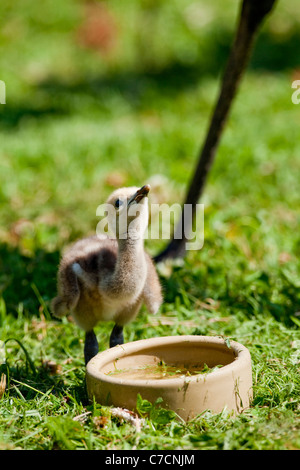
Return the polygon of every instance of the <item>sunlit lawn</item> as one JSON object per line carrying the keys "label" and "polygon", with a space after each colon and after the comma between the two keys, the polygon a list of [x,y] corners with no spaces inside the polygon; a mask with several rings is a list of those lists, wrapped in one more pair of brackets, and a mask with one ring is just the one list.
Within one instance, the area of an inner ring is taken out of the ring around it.
{"label": "sunlit lawn", "polygon": [[[109,408],[91,404],[87,400],[84,383],[83,334],[73,323],[52,319],[48,302],[55,294],[57,265],[62,248],[78,237],[95,232],[98,221],[95,209],[118,186],[152,184],[152,202],[182,202],[207,127],[219,84],[220,76],[230,46],[236,14],[236,1],[206,3],[178,0],[171,2],[131,1],[109,2],[108,39],[99,39],[98,50],[91,48],[82,28],[85,16],[82,2],[45,2],[40,12],[33,1],[11,3],[5,0],[1,4],[6,17],[0,36],[4,47],[0,59],[0,79],[6,81],[7,105],[0,105],[0,285],[2,296],[0,307],[0,341],[10,340],[0,350],[7,361],[0,366],[8,384],[0,402],[0,448],[45,449],[132,449],[274,449],[299,448],[300,275],[299,190],[300,161],[298,132],[300,108],[291,101],[291,82],[296,76],[299,17],[295,13],[295,0],[283,1],[265,26],[252,61],[235,103],[201,202],[205,204],[205,242],[202,250],[189,253],[183,263],[158,266],[165,294],[165,301],[157,318],[150,317],[146,310],[125,330],[126,342],[154,336],[189,334],[219,335],[235,339],[249,348],[253,362],[254,400],[251,408],[234,419],[225,412],[215,416],[208,412],[187,424],[161,410],[138,437],[132,426],[111,417]],[[101,350],[108,347],[110,325],[99,325],[97,332]],[[165,245],[163,240],[147,240],[147,248],[154,255]],[[104,427],[99,425],[99,416],[107,417]],[[84,413],[85,420],[73,420]]]}

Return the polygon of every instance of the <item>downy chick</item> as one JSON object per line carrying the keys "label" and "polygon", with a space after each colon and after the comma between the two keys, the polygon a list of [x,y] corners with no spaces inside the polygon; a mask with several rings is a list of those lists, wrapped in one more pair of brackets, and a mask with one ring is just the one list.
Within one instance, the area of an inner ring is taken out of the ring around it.
{"label": "downy chick", "polygon": [[54,316],[61,317],[70,312],[76,323],[86,332],[84,351],[86,363],[98,353],[98,342],[93,328],[101,321],[114,321],[115,324],[110,337],[110,347],[123,343],[123,326],[135,318],[144,302],[150,313],[155,314],[158,310],[162,302],[162,293],[160,284],[153,261],[144,249],[144,235],[148,225],[148,194],[151,186],[146,185],[139,189],[134,187],[117,189],[108,199],[106,205],[108,213],[108,223],[116,238],[110,238],[105,235],[89,237],[76,242],[64,255],[61,260],[58,272],[58,296],[53,299],[51,306]]}

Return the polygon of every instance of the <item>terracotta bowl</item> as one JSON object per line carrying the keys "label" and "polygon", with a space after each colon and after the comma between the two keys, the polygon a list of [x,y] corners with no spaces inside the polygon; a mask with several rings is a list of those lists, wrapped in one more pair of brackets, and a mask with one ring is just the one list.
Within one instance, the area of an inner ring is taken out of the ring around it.
{"label": "terracotta bowl", "polygon": [[[98,354],[87,364],[86,377],[89,398],[103,405],[110,405],[135,410],[138,393],[153,404],[158,398],[162,398],[161,406],[173,410],[186,421],[206,410],[217,413],[226,408],[236,414],[249,407],[252,396],[252,377],[251,358],[248,349],[239,343],[232,341],[228,344],[225,340],[218,337],[200,336],[168,336],[137,341],[114,347]],[[206,369],[206,373],[200,371],[204,364]]]}

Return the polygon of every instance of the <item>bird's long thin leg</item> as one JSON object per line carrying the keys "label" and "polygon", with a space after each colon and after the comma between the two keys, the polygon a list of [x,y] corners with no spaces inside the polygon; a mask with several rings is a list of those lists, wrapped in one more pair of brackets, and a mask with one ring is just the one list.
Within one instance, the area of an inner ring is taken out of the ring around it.
{"label": "bird's long thin leg", "polygon": [[119,345],[124,343],[123,331],[123,327],[119,325],[115,324],[110,337],[110,347],[115,347],[113,346]]}
{"label": "bird's long thin leg", "polygon": [[95,334],[93,330],[86,332],[85,338],[84,353],[85,361],[85,365],[99,352],[99,348],[97,339]]}

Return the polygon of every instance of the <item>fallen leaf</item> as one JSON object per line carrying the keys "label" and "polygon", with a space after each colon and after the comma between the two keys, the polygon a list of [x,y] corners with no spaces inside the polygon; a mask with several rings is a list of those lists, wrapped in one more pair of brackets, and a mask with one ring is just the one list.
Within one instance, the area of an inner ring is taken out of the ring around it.
{"label": "fallen leaf", "polygon": [[111,411],[112,416],[116,417],[123,421],[127,422],[135,426],[137,432],[141,432],[141,428],[145,421],[142,419],[138,417],[137,413],[134,412],[127,409],[119,408],[121,407],[115,407],[117,408],[112,408]]}
{"label": "fallen leaf", "polygon": [[108,422],[108,418],[104,416],[97,416],[99,417],[94,417],[93,420],[94,426],[95,426],[97,430],[105,428]]}
{"label": "fallen leaf", "polygon": [[6,375],[4,374],[1,375],[0,386],[0,399],[2,398],[5,392],[6,386]]}
{"label": "fallen leaf", "polygon": [[215,310],[219,308],[220,304],[220,302],[215,300],[211,298],[208,298],[203,301],[198,300],[196,303],[197,306],[199,306],[204,309],[209,310]]}
{"label": "fallen leaf", "polygon": [[51,360],[44,360],[42,363],[43,368],[51,375],[56,375],[61,373],[62,372],[62,368],[61,365]]}
{"label": "fallen leaf", "polygon": [[73,421],[84,422],[86,421],[88,417],[91,413],[90,411],[87,411],[73,418]]}
{"label": "fallen leaf", "polygon": [[116,188],[117,188],[121,187],[125,185],[127,180],[127,175],[121,172],[116,171],[108,174],[105,179],[105,183],[109,186]]}
{"label": "fallen leaf", "polygon": [[283,253],[280,253],[278,259],[280,264],[284,264],[290,261],[291,261],[292,258],[290,254],[285,252],[281,252]]}
{"label": "fallen leaf", "polygon": [[84,21],[77,33],[77,37],[80,44],[84,47],[100,51],[103,54],[107,54],[112,51],[115,46],[118,33],[117,27],[114,16],[105,4],[104,2],[98,3],[91,1],[87,3],[86,8]]}

